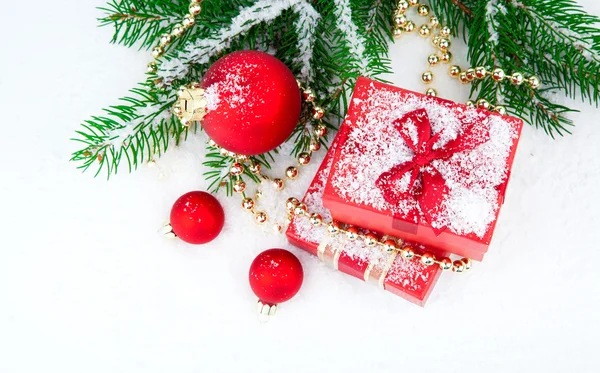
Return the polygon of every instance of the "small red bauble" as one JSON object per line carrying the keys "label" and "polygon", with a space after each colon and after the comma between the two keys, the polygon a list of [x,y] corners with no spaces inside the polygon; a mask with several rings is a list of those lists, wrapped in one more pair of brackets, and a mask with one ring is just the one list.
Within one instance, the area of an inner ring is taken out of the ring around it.
{"label": "small red bauble", "polygon": [[270,151],[281,145],[292,133],[299,120],[301,108],[301,96],[295,77],[285,64],[267,53],[252,50],[234,52],[216,61],[208,70],[201,83],[201,87],[205,89],[205,93],[208,104],[207,113],[202,122],[202,127],[214,142],[229,151],[245,155],[255,155]]}
{"label": "small red bauble", "polygon": [[210,242],[218,236],[222,229],[224,224],[224,211],[218,200],[210,194],[202,191],[194,191],[183,195],[173,205],[170,216],[170,222],[173,232],[182,240],[191,244],[202,244]]}
{"label": "small red bauble", "polygon": [[258,255],[251,264],[249,274],[249,280],[251,288],[261,302],[273,305],[290,300],[299,290],[303,281],[303,269],[301,264],[297,257],[289,251],[282,249],[269,249]]}

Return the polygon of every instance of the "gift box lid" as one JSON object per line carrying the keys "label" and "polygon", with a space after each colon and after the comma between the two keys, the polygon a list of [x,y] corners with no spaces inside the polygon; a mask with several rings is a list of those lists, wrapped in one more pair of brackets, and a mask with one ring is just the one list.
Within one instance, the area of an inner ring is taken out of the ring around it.
{"label": "gift box lid", "polygon": [[520,119],[469,107],[439,98],[427,96],[364,78],[358,78],[348,112],[339,134],[338,144],[324,193],[324,206],[330,209],[336,219],[429,245],[458,254],[481,259],[491,240],[510,173],[522,127]]}

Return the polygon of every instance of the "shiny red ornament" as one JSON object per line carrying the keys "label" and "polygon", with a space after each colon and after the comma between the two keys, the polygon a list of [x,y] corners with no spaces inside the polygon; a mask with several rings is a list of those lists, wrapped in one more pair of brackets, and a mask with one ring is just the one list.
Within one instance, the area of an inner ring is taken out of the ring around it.
{"label": "shiny red ornament", "polygon": [[256,257],[250,266],[249,277],[250,286],[261,302],[273,305],[284,302],[292,298],[299,290],[303,282],[303,269],[301,264],[297,257],[289,251],[282,249],[270,249],[263,252]]}
{"label": "shiny red ornament", "polygon": [[170,219],[170,223],[173,231],[182,241],[192,244],[204,244],[209,242],[216,238],[222,230],[224,223],[224,212],[222,206],[215,197],[208,193],[200,191],[192,191],[180,197],[174,204],[171,210]]}
{"label": "shiny red ornament", "polygon": [[301,108],[301,96],[295,77],[285,64],[267,53],[249,50],[231,53],[215,62],[206,73],[200,85],[205,89],[205,96],[208,104],[207,113],[202,122],[202,127],[214,142],[229,151],[245,155],[255,155],[270,151],[281,145],[292,133],[299,120]]}

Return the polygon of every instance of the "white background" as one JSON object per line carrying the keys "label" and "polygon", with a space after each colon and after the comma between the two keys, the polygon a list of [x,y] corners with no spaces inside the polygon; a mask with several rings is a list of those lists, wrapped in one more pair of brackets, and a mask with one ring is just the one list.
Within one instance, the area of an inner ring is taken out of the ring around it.
{"label": "white background", "polygon": [[[33,372],[293,372],[316,371],[341,372],[459,371],[464,372],[548,371],[591,372],[597,366],[600,294],[599,206],[600,160],[598,109],[577,103],[582,112],[572,116],[577,125],[573,135],[553,140],[535,128],[525,128],[514,167],[512,182],[489,255],[467,275],[444,274],[425,309],[322,266],[318,260],[287,244],[282,236],[266,235],[238,207],[238,201],[219,196],[226,210],[226,227],[220,237],[210,245],[193,247],[164,239],[156,233],[175,199],[186,191],[207,188],[202,178],[203,139],[194,139],[159,160],[156,168],[143,167],[129,176],[125,170],[111,181],[78,172],[68,158],[77,145],[69,140],[80,122],[113,103],[143,77],[149,54],[109,44],[112,29],[95,27],[101,1],[54,0],[39,3],[10,1],[2,7],[0,73],[0,106],[3,114],[0,148],[0,210],[2,214],[0,249],[0,373]],[[287,247],[299,256],[305,268],[305,284],[296,298],[281,307],[277,316],[265,325],[257,322],[254,297],[247,282],[249,262],[262,250],[275,246]],[[394,83],[423,91],[418,79],[430,47],[415,35],[393,47]],[[439,86],[441,95],[462,101],[466,98],[465,88],[450,82]],[[293,194],[301,195],[313,173],[306,172]],[[600,15],[600,3],[585,0],[588,11]]]}

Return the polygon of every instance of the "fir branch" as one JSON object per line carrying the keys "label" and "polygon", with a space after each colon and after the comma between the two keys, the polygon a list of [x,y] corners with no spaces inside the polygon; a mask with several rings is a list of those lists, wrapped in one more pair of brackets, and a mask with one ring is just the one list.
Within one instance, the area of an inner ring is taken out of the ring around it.
{"label": "fir branch", "polygon": [[101,26],[106,26],[110,25],[114,27],[115,32],[111,42],[122,44],[129,47],[139,44],[140,49],[147,49],[153,46],[160,35],[170,32],[170,28],[174,23],[179,22],[186,13],[189,2],[184,1],[160,0],[147,1],[141,0],[112,0],[106,6],[100,8],[106,15],[98,19]]}

